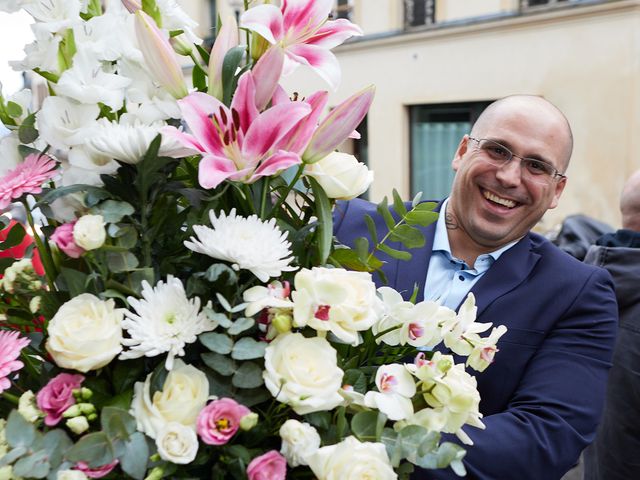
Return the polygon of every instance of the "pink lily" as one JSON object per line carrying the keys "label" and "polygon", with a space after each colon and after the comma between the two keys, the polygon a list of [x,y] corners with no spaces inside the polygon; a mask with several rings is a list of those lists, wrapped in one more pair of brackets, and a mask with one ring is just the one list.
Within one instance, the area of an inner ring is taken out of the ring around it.
{"label": "pink lily", "polygon": [[361,28],[345,19],[327,20],[333,4],[333,0],[282,0],[281,8],[267,4],[255,6],[246,11],[241,18],[241,27],[256,32],[272,44],[279,44],[286,51],[285,74],[289,73],[300,64],[308,65],[335,89],[340,82],[340,71],[337,59],[329,50],[355,35],[362,35]]}
{"label": "pink lily", "polygon": [[220,100],[223,98],[222,69],[224,58],[227,52],[238,45],[238,29],[236,20],[234,16],[228,16],[222,26],[218,34],[211,50],[208,68],[209,84],[208,89],[208,93]]}
{"label": "pink lily", "polygon": [[152,18],[141,10],[135,12],[135,29],[139,47],[149,68],[154,79],[160,83],[173,97],[178,99],[185,97],[188,93],[180,65],[178,63],[173,50],[169,41]]}
{"label": "pink lily", "polygon": [[251,72],[246,72],[240,79],[230,108],[212,96],[197,91],[178,101],[184,120],[193,134],[186,134],[173,127],[164,127],[163,134],[170,136],[203,156],[199,166],[199,183],[205,188],[214,188],[227,179],[251,184],[263,176],[274,175],[293,165],[299,164],[301,160],[298,154],[277,148],[278,144],[288,131],[310,112],[310,107],[302,102],[293,102],[276,105],[260,113],[255,105],[256,89]]}
{"label": "pink lily", "polygon": [[133,0],[121,0],[121,1],[123,5],[129,12],[130,13],[134,13],[139,10],[142,9],[141,1]]}
{"label": "pink lily", "polygon": [[353,137],[353,131],[360,123],[366,114],[373,100],[375,90],[375,86],[369,86],[350,97],[336,107],[328,114],[323,119],[315,130],[312,137],[302,155],[303,161],[308,164],[316,162],[323,158],[333,151],[348,138]]}

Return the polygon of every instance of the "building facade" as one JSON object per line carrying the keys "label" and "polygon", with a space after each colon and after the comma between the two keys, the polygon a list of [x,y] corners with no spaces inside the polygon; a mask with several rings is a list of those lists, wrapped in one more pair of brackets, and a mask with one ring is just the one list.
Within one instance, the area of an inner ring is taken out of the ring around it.
{"label": "building facade", "polygon": [[[640,0],[336,0],[334,16],[351,18],[366,34],[335,49],[343,70],[340,88],[330,96],[332,106],[369,84],[376,86],[376,97],[363,127],[364,144],[356,149],[375,172],[375,182],[370,191],[370,198],[377,201],[396,187],[407,199],[420,190],[428,199],[447,195],[453,176],[449,162],[461,136],[469,131],[479,112],[491,101],[517,92],[544,96],[565,112],[574,129],[575,145],[573,159],[567,173],[569,180],[559,207],[547,214],[538,229],[544,232],[554,228],[567,214],[584,213],[615,226],[619,225],[618,198],[625,179],[640,166]],[[184,0],[180,3],[209,30],[213,11],[228,14],[239,8],[238,2]],[[283,81],[287,89],[305,95],[328,86],[308,70],[301,68]]]}

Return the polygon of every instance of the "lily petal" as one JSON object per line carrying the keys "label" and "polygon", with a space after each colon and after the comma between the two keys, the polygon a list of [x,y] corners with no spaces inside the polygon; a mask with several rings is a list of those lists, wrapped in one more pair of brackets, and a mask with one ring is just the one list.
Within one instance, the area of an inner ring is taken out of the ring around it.
{"label": "lily petal", "polygon": [[220,183],[238,173],[238,171],[233,161],[225,157],[213,155],[205,155],[199,163],[198,178],[200,185],[204,188],[212,189],[217,187]]}
{"label": "lily petal", "polygon": [[272,98],[272,105],[277,105],[283,103],[287,103],[291,101],[291,100],[287,92],[278,84],[276,87],[276,89]]}
{"label": "lily petal", "polygon": [[327,102],[328,96],[328,92],[324,91],[319,91],[311,95],[305,102],[311,106],[311,113],[303,119],[293,128],[287,133],[279,143],[279,148],[301,154],[308,144],[314,132],[318,125],[318,120]]}
{"label": "lily petal", "polygon": [[238,82],[237,88],[234,94],[231,105],[231,109],[237,111],[239,116],[240,126],[242,132],[246,132],[254,120],[259,114],[255,101],[256,93],[255,83],[251,71],[243,73]]}
{"label": "lily petal", "polygon": [[370,86],[350,97],[335,108],[325,117],[314,134],[308,146],[303,155],[303,161],[306,163],[313,163],[319,160],[335,150],[352,132],[362,120],[366,114],[373,100],[375,90],[375,86]]}
{"label": "lily petal", "polygon": [[283,17],[279,8],[273,5],[265,4],[255,6],[243,13],[240,19],[240,26],[257,33],[266,39],[269,43],[274,44],[282,38],[283,32]]}
{"label": "lily petal", "polygon": [[280,150],[262,162],[260,166],[256,169],[254,174],[251,178],[252,182],[263,176],[270,176],[282,171],[294,165],[300,164],[301,162],[300,156],[294,153]]}
{"label": "lily petal", "polygon": [[221,100],[223,95],[222,74],[222,68],[225,55],[229,50],[238,45],[238,29],[236,20],[234,16],[228,16],[223,24],[211,50],[208,68],[209,83],[208,88],[208,92],[215,97]]}
{"label": "lily petal", "polygon": [[227,107],[215,98],[207,94],[200,92],[194,92],[186,97],[178,101],[179,106],[184,120],[196,139],[204,148],[204,150],[213,153],[219,153],[223,150],[223,145],[219,134],[211,120],[210,115],[219,112],[221,107],[228,113]]}
{"label": "lily petal", "polygon": [[[201,153],[205,152],[205,150],[195,137],[184,132],[172,126],[166,126],[161,128],[160,132],[164,138],[174,139],[175,140],[188,149],[193,151],[193,153]],[[168,155],[177,158],[185,155],[179,154],[181,155]]]}
{"label": "lily petal", "polygon": [[313,34],[305,43],[314,45],[329,49],[336,47],[352,36],[361,36],[363,33],[360,27],[346,19],[339,19],[328,21]]}
{"label": "lily petal", "polygon": [[316,0],[312,1],[306,0],[283,0],[282,5],[283,24],[285,33],[287,37],[294,36],[297,40],[307,32],[315,30],[327,20],[333,4],[333,0]]}
{"label": "lily petal", "polygon": [[338,60],[333,53],[319,46],[304,44],[297,44],[289,47],[286,51],[288,57],[296,62],[309,66],[335,90],[340,83],[341,73]]}
{"label": "lily petal", "polygon": [[256,87],[255,100],[255,104],[258,110],[263,110],[271,99],[275,91],[282,73],[285,55],[283,50],[277,46],[272,46],[262,55],[254,67],[251,73],[253,77]]}
{"label": "lily petal", "polygon": [[311,111],[311,107],[305,103],[299,102],[292,102],[288,104],[281,104],[270,108],[258,116],[251,125],[245,136],[242,147],[242,155],[249,165],[253,159],[257,161],[276,145],[279,140],[299,121]]}

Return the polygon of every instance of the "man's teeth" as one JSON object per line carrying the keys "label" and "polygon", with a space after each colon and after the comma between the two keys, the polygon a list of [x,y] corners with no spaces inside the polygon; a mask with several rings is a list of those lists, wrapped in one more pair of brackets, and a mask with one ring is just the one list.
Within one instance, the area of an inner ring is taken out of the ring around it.
{"label": "man's teeth", "polygon": [[483,194],[485,198],[495,203],[505,206],[509,208],[512,208],[516,206],[516,202],[515,202],[511,200],[502,198],[495,195],[487,191],[483,191]]}

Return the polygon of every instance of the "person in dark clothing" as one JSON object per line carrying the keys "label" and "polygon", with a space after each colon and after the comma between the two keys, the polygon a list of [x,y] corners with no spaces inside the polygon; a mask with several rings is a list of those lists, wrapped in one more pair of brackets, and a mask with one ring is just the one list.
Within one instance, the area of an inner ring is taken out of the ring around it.
{"label": "person in dark clothing", "polygon": [[607,269],[613,277],[619,309],[619,329],[607,389],[604,413],[594,442],[586,451],[584,457],[584,480],[623,480],[640,479],[640,460],[638,456],[640,449],[640,170],[634,173],[626,183],[621,197],[622,229],[602,236],[588,251],[584,261]]}

